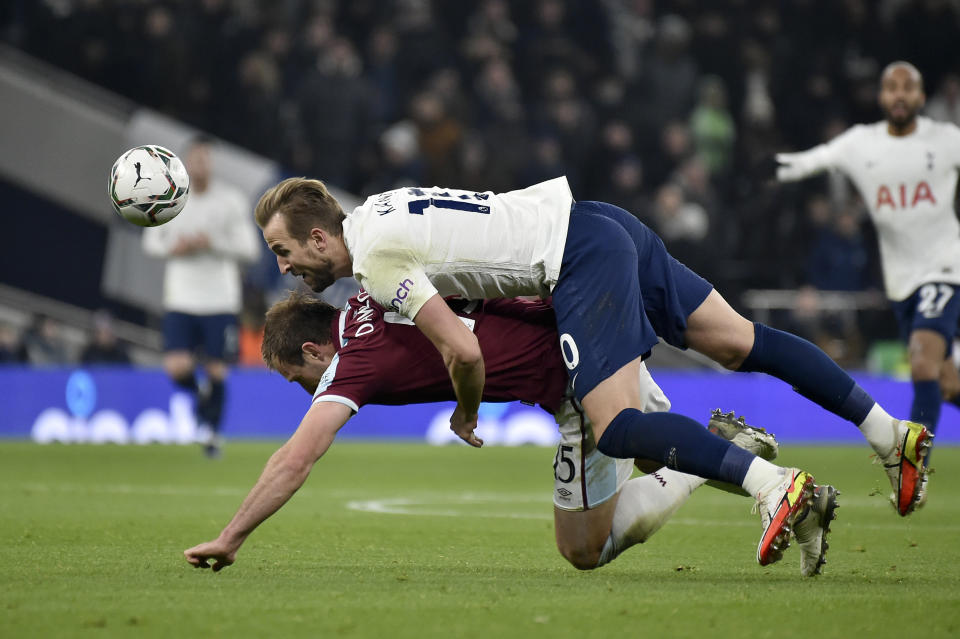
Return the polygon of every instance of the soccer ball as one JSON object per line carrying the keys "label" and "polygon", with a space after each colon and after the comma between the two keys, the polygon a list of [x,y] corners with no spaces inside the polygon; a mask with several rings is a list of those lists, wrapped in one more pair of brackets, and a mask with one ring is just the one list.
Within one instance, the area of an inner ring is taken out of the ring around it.
{"label": "soccer ball", "polygon": [[145,145],[130,149],[118,158],[111,169],[108,185],[108,194],[117,214],[131,223],[146,227],[160,225],[170,221],[179,214],[188,199],[189,187],[189,177],[181,160],[166,148],[156,145]]}

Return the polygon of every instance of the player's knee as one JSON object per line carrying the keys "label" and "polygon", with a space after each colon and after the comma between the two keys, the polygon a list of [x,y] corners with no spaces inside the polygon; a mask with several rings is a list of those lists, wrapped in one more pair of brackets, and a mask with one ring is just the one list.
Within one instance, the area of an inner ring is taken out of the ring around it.
{"label": "player's knee", "polygon": [[732,350],[723,354],[723,356],[715,360],[726,369],[732,371],[737,371],[746,359],[749,354],[749,351],[744,352],[743,350]]}
{"label": "player's knee", "polygon": [[591,548],[579,545],[574,545],[564,544],[558,541],[558,549],[561,554],[571,565],[579,570],[591,570],[597,567],[602,552],[602,548]]}
{"label": "player's knee", "polygon": [[226,377],[228,370],[226,365],[224,362],[217,360],[206,362],[204,367],[207,374],[212,380],[219,381],[223,381]]}
{"label": "player's knee", "polygon": [[914,381],[927,381],[938,380],[940,376],[940,370],[938,366],[930,362],[924,361],[915,361],[911,358],[911,379]]}
{"label": "player's knee", "polygon": [[911,372],[911,377],[913,381],[927,381],[939,379],[941,371],[941,362],[929,354],[920,349],[910,349],[909,360]]}
{"label": "player's knee", "polygon": [[163,361],[163,367],[168,376],[175,380],[184,379],[193,375],[194,362],[189,353],[172,352],[165,355]]}

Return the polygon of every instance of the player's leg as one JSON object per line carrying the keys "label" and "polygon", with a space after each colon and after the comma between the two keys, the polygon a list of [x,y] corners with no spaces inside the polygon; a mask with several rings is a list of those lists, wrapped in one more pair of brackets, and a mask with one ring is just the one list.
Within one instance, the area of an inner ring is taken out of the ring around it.
{"label": "player's leg", "polygon": [[215,457],[219,455],[222,442],[220,434],[225,397],[225,385],[228,372],[227,362],[235,351],[236,335],[236,318],[228,313],[203,317],[203,339],[204,351],[207,357],[204,366],[206,374],[206,381],[198,395],[197,411],[198,419],[210,429],[211,437],[205,446],[205,451],[208,456]]}
{"label": "player's leg", "polygon": [[590,206],[580,210],[573,207],[561,272],[553,297],[562,348],[575,393],[592,422],[599,449],[608,456],[620,459],[650,459],[664,463],[669,469],[739,485],[760,499],[765,531],[758,550],[758,559],[763,565],[779,558],[778,547],[785,543],[785,532],[807,498],[813,482],[811,476],[797,469],[781,469],[706,431],[698,422],[684,416],[670,413],[642,413],[644,403],[636,383],[644,354],[657,342],[643,309],[637,277],[639,261],[636,244],[622,227],[605,216],[593,214]]}
{"label": "player's leg", "polygon": [[801,394],[826,409],[854,423],[861,431],[881,459],[896,494],[896,509],[904,517],[914,509],[919,498],[923,479],[922,460],[928,449],[931,435],[922,425],[893,418],[844,371],[820,349],[806,340],[759,323],[751,323],[734,311],[716,291],[712,291],[705,301],[689,316],[685,335],[686,345],[709,356],[730,369],[742,372],[764,372],[785,381]]}
{"label": "player's leg", "polygon": [[[630,479],[633,472],[632,460],[615,460],[599,452],[596,448],[592,428],[574,402],[566,401],[556,417],[562,434],[554,465],[555,487],[554,495],[555,531],[558,550],[573,566],[583,570],[596,568],[607,563],[628,547],[643,542],[658,530],[704,480],[665,469],[648,476]],[[669,401],[644,367],[641,367],[638,387],[645,403],[651,410],[665,411],[670,409]]]}
{"label": "player's leg", "polygon": [[[598,559],[598,566],[610,561],[632,545],[643,543],[659,530],[676,511],[685,503],[692,492],[704,484],[705,479],[664,468],[660,468],[647,474],[627,481],[619,491],[608,537]],[[737,446],[769,461],[777,457],[778,447],[775,437],[763,430],[748,426],[743,419],[736,420],[733,413],[723,414],[719,410],[713,412],[707,428]],[[820,560],[825,549],[821,542],[823,535],[813,539],[819,532],[819,515],[809,515],[810,507],[805,507],[797,517],[807,521],[801,541],[802,566],[815,562]],[[729,484],[706,482],[712,486],[730,492],[734,492]]]}
{"label": "player's leg", "polygon": [[909,359],[914,390],[911,419],[925,425],[931,432],[935,432],[944,395],[940,380],[947,369],[946,384],[956,384],[956,375],[952,365],[952,346],[960,314],[960,286],[934,282],[922,285],[910,296],[902,301],[894,303],[894,309],[900,323],[902,335],[907,338]]}
{"label": "player's leg", "polygon": [[[637,383],[642,371],[642,355],[656,344],[657,338],[644,313],[636,274],[637,256],[636,247],[624,230],[611,220],[592,213],[592,208],[580,209],[578,204],[572,210],[560,278],[553,292],[553,304],[556,315],[562,354],[570,375],[573,391],[591,421],[598,446],[609,456],[621,459],[651,459],[680,471],[739,484],[752,460],[739,454],[726,441],[707,432],[695,421],[681,415],[666,413],[643,413],[644,397]],[[723,460],[729,454],[730,458],[721,471]]]}
{"label": "player's leg", "polygon": [[939,420],[941,404],[943,400],[941,392],[940,379],[942,367],[947,361],[947,341],[939,332],[925,328],[916,328],[910,335],[908,345],[908,353],[914,393],[911,411],[911,421],[923,424],[933,433]]}
{"label": "player's leg", "polygon": [[194,348],[198,345],[193,323],[191,316],[181,313],[169,312],[164,314],[163,323],[164,353],[163,358],[163,368],[174,384],[192,394],[196,395],[198,387],[195,372],[196,362],[193,353]]}
{"label": "player's leg", "polygon": [[[950,384],[957,384],[952,351],[953,341],[960,316],[960,286],[944,283],[927,283],[920,287],[907,299],[894,304],[894,309],[900,321],[902,331],[909,330],[908,350],[914,393],[911,411],[911,420],[924,424],[931,433],[935,432],[939,421],[942,402],[950,392]],[[919,501],[921,505],[926,500],[927,476],[922,479]],[[932,456],[928,453],[924,460],[925,466],[929,466]],[[940,385],[944,377],[946,384]]]}
{"label": "player's leg", "polygon": [[[578,569],[592,569],[610,562],[629,547],[644,542],[660,529],[705,480],[664,468],[653,471],[646,476],[629,479],[632,469],[629,460],[613,460],[592,447],[591,432],[568,403],[558,416],[562,437],[555,464],[555,529],[558,548],[563,556]],[[723,415],[716,410],[709,421],[711,429],[751,452],[772,460],[777,454],[776,440],[772,435],[749,426],[742,420],[733,420],[733,414]],[[807,508],[799,513],[805,522],[801,541],[802,567],[821,564],[826,547],[819,513]],[[648,405],[659,410],[669,410],[669,403],[658,387],[652,385],[661,398],[646,396]]]}
{"label": "player's leg", "polygon": [[678,348],[690,347],[710,357],[730,370],[766,372],[787,382],[805,396],[827,409],[857,424],[878,453],[889,454],[896,449],[896,434],[892,426],[894,420],[855,383],[853,379],[815,345],[788,333],[750,322],[734,310],[710,284],[668,254],[661,240],[649,229],[626,211],[602,203],[589,202],[578,204],[587,207],[597,215],[607,216],[628,231],[641,256],[638,275],[645,312],[657,335]]}

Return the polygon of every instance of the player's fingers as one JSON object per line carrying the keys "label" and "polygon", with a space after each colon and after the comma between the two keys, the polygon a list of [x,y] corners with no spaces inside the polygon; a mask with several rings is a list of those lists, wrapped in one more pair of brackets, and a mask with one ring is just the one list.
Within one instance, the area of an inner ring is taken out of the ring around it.
{"label": "player's fingers", "polygon": [[217,572],[221,570],[225,567],[230,565],[234,562],[226,558],[218,558],[216,562],[213,566],[213,571]]}
{"label": "player's fingers", "polygon": [[779,163],[783,164],[787,164],[791,162],[794,154],[782,152],[775,154],[775,158]]}
{"label": "player's fingers", "polygon": [[183,553],[186,560],[191,564],[195,566],[200,567],[200,563],[202,562],[202,558],[194,554],[194,549],[192,548],[184,551]]}

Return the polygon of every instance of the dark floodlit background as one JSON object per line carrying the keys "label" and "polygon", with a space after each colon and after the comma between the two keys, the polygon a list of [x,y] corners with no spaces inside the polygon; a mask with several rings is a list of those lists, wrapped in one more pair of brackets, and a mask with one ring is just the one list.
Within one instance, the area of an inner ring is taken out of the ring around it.
{"label": "dark floodlit background", "polygon": [[[774,152],[813,147],[856,123],[880,120],[876,97],[879,71],[892,60],[909,59],[924,73],[929,117],[960,123],[960,3],[948,0],[732,0],[705,3],[692,0],[392,0],[179,1],[13,0],[0,5],[0,197],[3,225],[0,259],[0,360],[12,366],[76,366],[97,329],[115,333],[137,367],[155,366],[159,360],[160,264],[141,254],[138,230],[115,217],[104,193],[108,167],[121,152],[135,144],[160,143],[178,152],[196,130],[217,136],[216,174],[242,188],[253,204],[263,189],[288,174],[321,178],[337,189],[347,206],[372,193],[414,183],[504,192],[565,173],[577,199],[600,199],[623,206],[658,232],[674,255],[712,281],[741,313],[810,338],[845,367],[890,377],[908,370],[891,313],[882,295],[874,234],[857,193],[843,177],[827,176],[786,187],[773,183]],[[260,263],[245,273],[240,364],[258,367],[257,338],[264,309],[294,282],[280,278],[266,249]],[[652,368],[706,368],[701,360],[660,347]],[[5,422],[0,411],[0,432],[29,432],[31,424]],[[344,283],[330,295],[338,301],[352,290]],[[943,423],[958,418],[948,406]]]}

